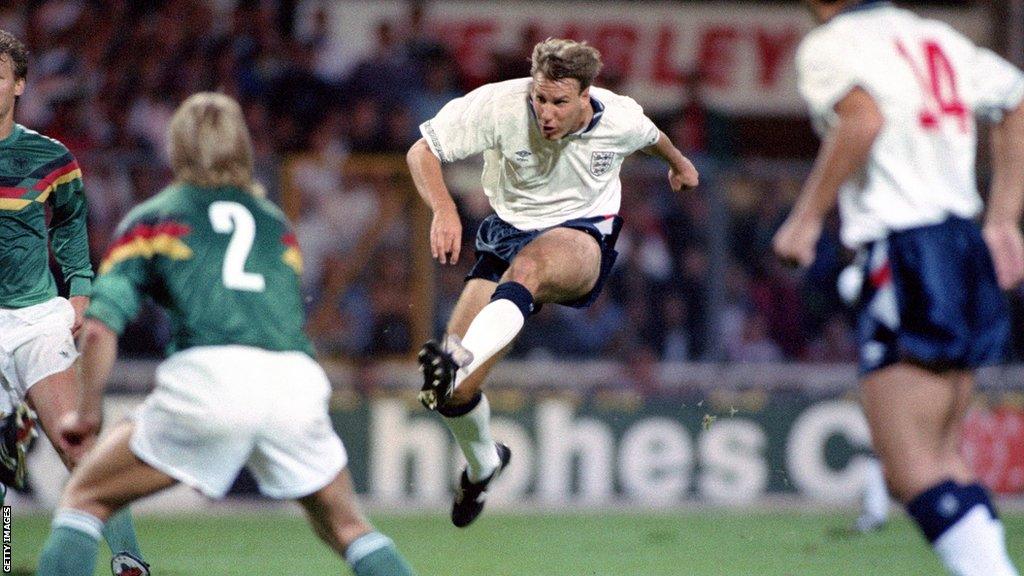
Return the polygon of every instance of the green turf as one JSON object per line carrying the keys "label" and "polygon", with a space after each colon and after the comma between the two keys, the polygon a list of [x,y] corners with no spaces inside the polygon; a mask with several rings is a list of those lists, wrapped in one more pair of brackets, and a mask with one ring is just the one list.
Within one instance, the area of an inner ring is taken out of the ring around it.
{"label": "green turf", "polygon": [[[612,513],[486,514],[468,530],[456,530],[443,515],[378,515],[374,519],[379,529],[393,537],[421,576],[565,576],[794,575],[930,575],[944,573],[914,527],[902,517],[880,532],[860,537],[842,533],[853,518],[836,514],[779,512],[748,513],[720,511],[665,513]],[[301,517],[276,513],[213,517],[144,516],[137,519],[141,542],[156,576],[254,576],[349,573],[312,534]],[[29,574],[46,534],[48,517],[15,517],[13,529],[14,574]],[[1005,515],[1009,548],[1018,566],[1024,566],[1024,514]],[[107,575],[105,548],[95,575]]]}

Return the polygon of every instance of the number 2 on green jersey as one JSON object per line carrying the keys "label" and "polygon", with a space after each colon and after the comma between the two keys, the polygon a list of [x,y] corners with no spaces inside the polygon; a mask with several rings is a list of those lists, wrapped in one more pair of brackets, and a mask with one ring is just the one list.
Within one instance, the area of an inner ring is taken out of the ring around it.
{"label": "number 2 on green jersey", "polygon": [[213,230],[217,233],[231,235],[224,259],[222,273],[224,286],[230,289],[253,292],[262,292],[266,288],[264,275],[245,271],[244,266],[253,245],[255,237],[255,221],[249,210],[244,206],[236,202],[218,201],[212,203],[209,208],[209,215]]}

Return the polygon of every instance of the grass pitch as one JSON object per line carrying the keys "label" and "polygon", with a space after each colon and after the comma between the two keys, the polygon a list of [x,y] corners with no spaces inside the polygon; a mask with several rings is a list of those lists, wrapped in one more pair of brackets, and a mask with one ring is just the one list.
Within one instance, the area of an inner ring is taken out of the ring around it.
{"label": "grass pitch", "polygon": [[[867,535],[851,535],[844,530],[854,518],[842,514],[790,512],[737,512],[712,510],[671,513],[588,512],[500,514],[487,512],[468,530],[454,529],[443,514],[376,515],[373,519],[378,529],[393,537],[420,576],[536,576],[825,575],[938,575],[944,572],[914,526],[900,515],[883,530]],[[137,522],[141,543],[156,576],[256,576],[351,573],[314,536],[301,516],[278,512],[215,516],[140,516]],[[14,574],[30,575],[48,528],[48,516],[16,516],[12,525]],[[1024,513],[1004,514],[1010,553],[1019,567],[1024,566]],[[102,546],[96,576],[109,576],[107,550]]]}

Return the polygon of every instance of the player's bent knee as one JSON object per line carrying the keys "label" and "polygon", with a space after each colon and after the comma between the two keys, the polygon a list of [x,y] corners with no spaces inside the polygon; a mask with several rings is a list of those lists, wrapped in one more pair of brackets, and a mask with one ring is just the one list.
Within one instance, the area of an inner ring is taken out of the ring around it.
{"label": "player's bent knee", "polygon": [[540,283],[541,279],[542,266],[537,260],[531,257],[521,255],[513,260],[505,276],[504,280],[516,282],[524,286],[532,292],[535,292]]}

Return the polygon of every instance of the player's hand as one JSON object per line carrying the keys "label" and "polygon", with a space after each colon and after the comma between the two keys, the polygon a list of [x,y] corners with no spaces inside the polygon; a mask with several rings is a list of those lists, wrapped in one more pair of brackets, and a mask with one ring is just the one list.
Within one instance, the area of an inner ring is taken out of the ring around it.
{"label": "player's hand", "polygon": [[682,166],[680,166],[678,170],[676,166],[671,166],[668,173],[668,177],[670,185],[673,191],[690,190],[696,187],[699,182],[699,176],[698,172],[692,163],[684,157]]}
{"label": "player's hand", "polygon": [[816,248],[823,226],[823,221],[819,219],[802,217],[791,215],[778,230],[773,239],[773,249],[777,257],[785,264],[794,266],[807,267],[814,262],[816,254]]}
{"label": "player's hand", "polygon": [[460,252],[462,237],[462,227],[458,212],[454,204],[448,204],[435,210],[432,222],[430,236],[432,257],[442,264],[457,264]]}
{"label": "player's hand", "polygon": [[58,440],[61,451],[73,462],[78,462],[94,443],[101,427],[101,418],[97,416],[87,416],[75,411],[64,415],[58,426],[59,435]]}
{"label": "player's hand", "polygon": [[75,313],[74,323],[72,327],[72,336],[77,337],[78,333],[84,322],[84,314],[90,303],[90,298],[86,296],[71,296],[69,301],[73,308]]}
{"label": "player's hand", "polygon": [[1001,288],[1005,290],[1014,288],[1024,280],[1024,241],[1020,229],[1016,223],[986,223],[983,229],[983,235],[991,254],[998,282]]}

